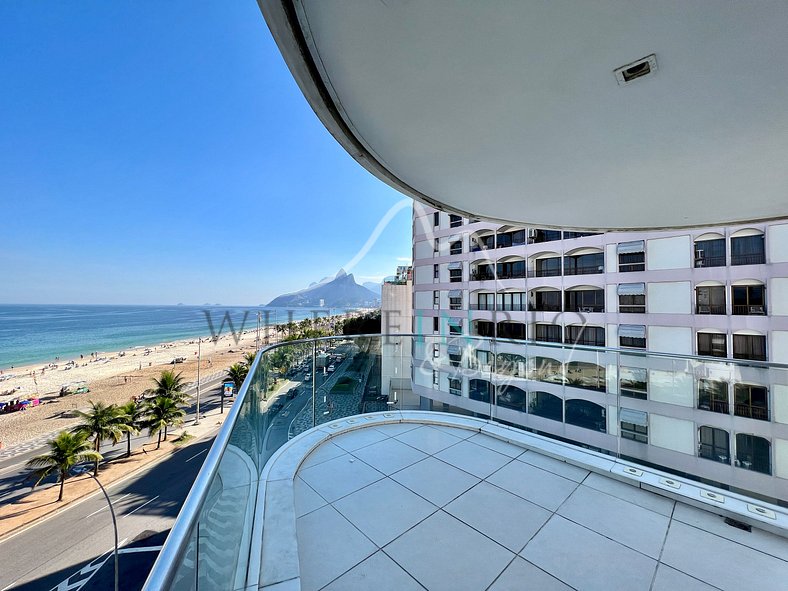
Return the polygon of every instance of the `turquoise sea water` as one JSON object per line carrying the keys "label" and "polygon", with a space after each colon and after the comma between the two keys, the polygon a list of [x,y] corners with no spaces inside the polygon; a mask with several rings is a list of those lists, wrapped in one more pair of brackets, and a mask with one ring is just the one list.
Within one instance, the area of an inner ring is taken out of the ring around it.
{"label": "turquoise sea water", "polygon": [[[37,305],[0,305],[0,369],[34,363],[53,361],[56,356],[66,360],[96,351],[115,351],[139,345],[150,345],[214,333],[229,334],[228,314],[235,330],[255,330],[257,323],[257,311],[261,312],[261,324],[273,324],[301,320],[315,315],[340,314],[346,310],[321,310],[244,307],[198,306]],[[213,331],[206,315],[207,311],[213,325]]]}

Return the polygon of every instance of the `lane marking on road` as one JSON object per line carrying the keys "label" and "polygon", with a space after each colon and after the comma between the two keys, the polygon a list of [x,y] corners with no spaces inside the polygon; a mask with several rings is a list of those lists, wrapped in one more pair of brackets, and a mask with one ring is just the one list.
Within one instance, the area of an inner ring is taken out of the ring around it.
{"label": "lane marking on road", "polygon": [[208,449],[204,449],[185,461],[184,463],[188,463],[189,462],[193,459],[208,451]]}
{"label": "lane marking on road", "polygon": [[152,498],[143,504],[139,506],[130,512],[124,515],[123,518],[125,518],[131,515],[140,509],[157,499],[161,495],[156,495],[156,496]]}
{"label": "lane marking on road", "polygon": [[146,552],[159,551],[164,547],[161,544],[160,546],[140,547],[124,548],[119,550],[119,554],[125,554]]}
{"label": "lane marking on road", "polygon": [[[112,501],[113,505],[119,502],[125,498],[131,495],[133,493],[128,493]],[[108,508],[107,507],[106,505],[100,508],[92,513],[86,516],[86,518],[90,517]]]}

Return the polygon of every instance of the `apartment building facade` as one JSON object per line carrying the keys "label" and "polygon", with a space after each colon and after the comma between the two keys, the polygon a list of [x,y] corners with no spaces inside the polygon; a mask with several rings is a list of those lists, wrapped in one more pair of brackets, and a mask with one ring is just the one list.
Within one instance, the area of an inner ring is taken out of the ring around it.
{"label": "apartment building facade", "polygon": [[474,221],[417,204],[413,218],[413,332],[425,336],[414,345],[414,386],[423,397],[480,414],[488,413],[490,401],[513,424],[737,488],[775,498],[788,498],[788,370],[772,364],[788,364],[788,220],[739,226],[670,231],[589,233],[561,231]]}

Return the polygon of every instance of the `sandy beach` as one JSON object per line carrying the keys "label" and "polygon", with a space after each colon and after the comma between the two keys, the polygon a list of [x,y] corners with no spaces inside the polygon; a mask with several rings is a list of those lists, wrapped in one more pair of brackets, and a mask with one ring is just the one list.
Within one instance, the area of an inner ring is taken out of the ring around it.
{"label": "sandy beach", "polygon": [[[21,411],[0,415],[0,448],[11,446],[55,431],[73,426],[78,420],[70,415],[73,410],[86,408],[89,401],[123,404],[153,385],[152,379],[166,369],[173,369],[182,373],[186,382],[197,381],[198,338],[188,340],[171,342],[149,347],[138,347],[116,352],[99,352],[94,356],[85,353],[82,358],[60,360],[57,364],[38,364],[4,371],[0,387],[0,402],[39,397],[41,405]],[[213,342],[207,337],[201,338],[201,378],[223,372],[232,364],[243,360],[244,354],[255,350],[255,331],[245,331],[237,342],[232,335],[226,335]],[[91,392],[58,397],[62,384],[86,381]],[[184,363],[172,364],[173,358],[184,357]]]}

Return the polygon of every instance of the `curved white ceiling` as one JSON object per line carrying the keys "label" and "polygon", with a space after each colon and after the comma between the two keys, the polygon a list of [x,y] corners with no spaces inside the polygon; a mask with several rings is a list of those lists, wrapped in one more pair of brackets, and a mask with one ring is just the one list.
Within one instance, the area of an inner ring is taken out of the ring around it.
{"label": "curved white ceiling", "polygon": [[[683,2],[547,0],[491,3],[444,1],[345,2],[260,0],[267,22],[302,91],[331,133],[361,164],[388,183],[417,199],[468,215],[537,225],[591,229],[666,228],[768,219],[788,216],[788,2],[783,0],[751,2],[688,0]],[[654,53],[658,69],[650,75],[620,87],[613,70]]]}

